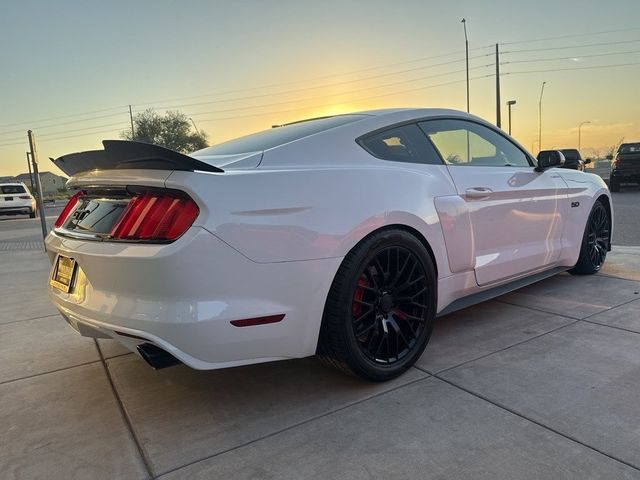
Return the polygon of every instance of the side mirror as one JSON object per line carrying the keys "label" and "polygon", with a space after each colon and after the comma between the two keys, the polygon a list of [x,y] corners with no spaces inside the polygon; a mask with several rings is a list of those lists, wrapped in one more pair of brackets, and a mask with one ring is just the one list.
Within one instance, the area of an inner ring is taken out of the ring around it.
{"label": "side mirror", "polygon": [[613,160],[613,155],[607,155],[606,158],[608,160]]}
{"label": "side mirror", "polygon": [[592,161],[592,159],[590,158],[588,158],[584,160],[584,164],[587,165],[585,164],[590,164]]}
{"label": "side mirror", "polygon": [[546,150],[544,151],[540,151],[537,156],[538,165],[535,170],[539,172],[543,171],[549,168],[556,167],[562,167],[565,162],[565,158],[563,153],[559,151],[555,150]]}

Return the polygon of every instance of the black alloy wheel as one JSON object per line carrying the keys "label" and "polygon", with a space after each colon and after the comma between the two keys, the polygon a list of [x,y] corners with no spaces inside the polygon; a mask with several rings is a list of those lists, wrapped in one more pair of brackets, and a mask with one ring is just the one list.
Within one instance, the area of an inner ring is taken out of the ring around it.
{"label": "black alloy wheel", "polygon": [[426,317],[429,287],[425,270],[417,256],[409,250],[401,246],[392,246],[379,250],[363,269],[355,287],[351,305],[353,334],[361,350],[367,358],[376,363],[387,365],[402,359],[411,351],[426,327]]}
{"label": "black alloy wheel", "polygon": [[582,241],[581,249],[578,261],[575,267],[569,273],[584,274],[590,274],[595,273],[600,270],[605,261],[609,248],[611,223],[609,214],[607,209],[600,201],[596,201],[589,216]]}
{"label": "black alloy wheel", "polygon": [[325,308],[318,347],[318,355],[327,362],[349,373],[374,381],[388,380],[401,374],[412,365],[422,353],[431,335],[436,306],[436,277],[433,263],[424,246],[410,233],[400,230],[383,230],[368,237],[353,249],[345,258],[331,287]]}

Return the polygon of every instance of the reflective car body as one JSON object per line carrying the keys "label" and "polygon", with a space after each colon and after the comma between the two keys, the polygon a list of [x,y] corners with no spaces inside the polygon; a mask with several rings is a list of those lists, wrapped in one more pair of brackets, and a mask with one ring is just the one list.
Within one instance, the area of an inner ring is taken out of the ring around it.
{"label": "reflective car body", "polygon": [[[537,171],[535,160],[522,146],[486,121],[460,111],[434,109],[396,109],[366,112],[290,125],[193,153],[190,157],[224,170],[211,172],[150,169],[93,170],[75,174],[68,183],[69,188],[83,189],[139,186],[183,192],[197,204],[200,212],[191,226],[175,241],[160,243],[110,241],[109,235],[87,236],[60,227],[45,239],[54,274],[58,256],[73,258],[76,270],[69,293],[50,285],[49,296],[67,321],[83,335],[114,338],[132,350],[145,341],[159,347],[193,368],[208,369],[313,355],[316,351],[323,312],[330,286],[345,256],[369,234],[388,227],[405,229],[421,241],[433,259],[437,275],[437,311],[442,314],[497,295],[576,265],[588,215],[597,198],[610,209],[609,191],[600,176],[559,168]],[[466,143],[466,153],[460,149],[461,138],[471,138],[478,143]],[[264,323],[245,321],[255,319],[274,319]]]}

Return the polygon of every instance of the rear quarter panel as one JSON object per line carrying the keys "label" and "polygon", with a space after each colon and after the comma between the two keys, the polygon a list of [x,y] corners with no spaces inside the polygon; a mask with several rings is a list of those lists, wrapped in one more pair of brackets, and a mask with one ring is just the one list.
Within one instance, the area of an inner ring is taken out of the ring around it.
{"label": "rear quarter panel", "polygon": [[200,219],[202,226],[253,261],[261,263],[309,260],[344,256],[364,237],[375,230],[390,225],[406,225],[420,232],[429,243],[433,250],[440,276],[449,274],[443,237],[434,203],[434,197],[453,194],[455,190],[444,166],[402,164],[380,161],[380,165],[314,167],[305,169],[275,169],[231,172],[224,174],[174,172],[167,180],[167,187],[185,189],[206,209]]}

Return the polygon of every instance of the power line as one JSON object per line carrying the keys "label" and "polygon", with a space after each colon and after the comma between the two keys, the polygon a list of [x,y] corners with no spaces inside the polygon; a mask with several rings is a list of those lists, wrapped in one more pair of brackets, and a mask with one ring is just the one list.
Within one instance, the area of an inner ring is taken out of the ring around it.
{"label": "power line", "polygon": [[[159,109],[170,108],[181,108],[205,105],[234,102],[246,100],[251,100],[259,98],[271,97],[306,91],[344,85],[352,83],[356,83],[368,80],[396,75],[429,68],[433,68],[451,64],[463,62],[464,58],[458,60],[450,61],[437,64],[433,64],[415,68],[392,72],[366,77],[361,77],[356,79],[315,86],[289,90],[285,90],[280,92],[261,94],[248,96],[214,100],[187,104],[181,104],[169,106],[158,107]],[[472,59],[483,58],[492,54],[485,55],[480,55],[470,58]],[[137,113],[143,110],[136,110]]]}
{"label": "power line", "polygon": [[[446,72],[393,82],[385,84],[356,89],[340,93],[340,95],[350,95],[355,93],[394,86],[409,83],[421,81],[442,76],[446,76],[462,72],[464,70],[455,70]],[[307,102],[314,99],[334,97],[333,93],[321,96],[302,98],[259,105],[253,105],[222,110],[217,110],[216,113],[226,112],[250,109],[271,107],[299,102]],[[72,133],[110,126],[119,125],[120,123],[115,124],[100,125],[53,132],[39,135],[40,138],[45,137],[51,137],[66,133]],[[47,128],[56,127],[67,124],[73,124],[82,121],[87,121],[91,119],[80,119],[46,126]],[[90,118],[92,119],[116,116],[121,115],[126,112],[119,112],[112,114],[99,116]],[[9,145],[14,139],[17,143],[21,143],[19,138],[13,139],[5,139],[3,145]],[[487,64],[471,68],[474,70],[491,66]],[[460,59],[453,62],[444,62],[435,66],[439,66],[461,61]],[[22,130],[2,132],[3,135],[15,132],[22,132]],[[213,112],[198,112],[191,115],[200,115]],[[208,102],[203,102],[193,105],[197,106],[210,103]],[[415,71],[423,68],[408,69],[407,71]],[[472,58],[480,58],[486,55],[480,55]],[[380,77],[389,75],[379,75],[374,77]],[[340,82],[345,84],[350,82]],[[183,105],[186,106],[194,106],[192,105]]]}
{"label": "power line", "polygon": [[116,122],[118,123],[105,124],[71,130],[68,130],[39,135],[38,136],[39,139],[42,138],[50,137],[62,134],[77,132],[82,131],[90,130],[98,128],[103,128],[121,126],[125,125],[126,127],[126,122]]}
{"label": "power line", "polygon": [[[48,133],[49,134],[39,134],[38,137],[39,139],[44,138],[60,135],[62,134],[79,132],[88,130],[92,130],[98,128],[114,127],[123,124],[123,122],[118,122],[116,123],[100,125],[96,125],[88,127],[81,128],[61,131]],[[5,139],[4,138],[3,142],[11,142],[15,141],[18,142],[22,137],[15,137],[17,138]]]}
{"label": "power line", "polygon": [[[68,125],[77,123],[86,122],[97,119],[108,118],[125,114],[124,110],[123,112],[119,112],[105,115],[97,116],[70,121],[41,126],[36,125],[31,128],[40,130],[64,125]],[[18,129],[9,131],[0,132],[0,136],[15,133],[23,133],[25,129]]]}
{"label": "power line", "polygon": [[566,38],[570,38],[586,36],[591,36],[603,34],[616,33],[630,31],[635,31],[640,30],[640,27],[631,27],[633,28],[628,28],[613,30],[594,32],[583,33],[575,34],[570,34],[558,36],[540,38],[536,39],[523,40],[519,41],[505,42],[499,43],[502,45],[510,45],[528,43],[532,43],[553,40]]}
{"label": "power line", "polygon": [[[88,132],[79,134],[68,135],[60,137],[46,138],[43,140],[39,141],[39,143],[44,143],[51,142],[64,139],[80,137],[90,135],[96,135],[104,133],[111,133],[124,129],[112,129],[97,131]],[[27,143],[27,139],[22,141],[18,141],[11,143],[0,144],[0,148],[19,145],[24,145]]]}
{"label": "power line", "polygon": [[582,55],[562,57],[547,58],[543,59],[519,60],[509,61],[499,63],[502,65],[524,63],[546,62],[550,61],[561,60],[565,60],[579,58],[587,58],[596,57],[617,55],[630,54],[635,54],[640,53],[640,50],[634,50],[632,51],[616,52],[612,52],[593,54]]}
{"label": "power line", "polygon": [[50,121],[59,119],[70,118],[104,112],[122,108],[126,108],[126,106],[120,106],[116,107],[112,107],[104,109],[98,110],[89,111],[81,113],[65,115],[56,117],[50,117],[45,119],[37,120],[33,120],[22,122],[7,124],[0,125],[0,128],[9,127],[20,125],[27,125],[31,126],[38,123]]}
{"label": "power line", "polygon": [[80,136],[95,135],[103,133],[111,133],[118,132],[125,129],[107,129],[109,130],[105,130],[96,132],[88,132],[83,134],[75,135],[70,135],[61,137],[49,138],[45,140],[44,140],[40,143],[44,143],[51,142],[64,139],[80,137]]}
{"label": "power line", "polygon": [[553,47],[549,47],[530,49],[511,50],[509,51],[501,52],[502,55],[507,54],[527,52],[545,51],[552,50],[560,50],[572,48],[585,48],[595,46],[602,46],[623,44],[634,43],[640,42],[640,39],[636,39],[632,40],[627,40],[611,42],[605,42],[586,44],[565,46]]}
{"label": "power line", "polygon": [[[275,87],[279,87],[309,82],[310,79],[302,79],[286,82],[279,82],[253,87],[216,92],[192,96],[146,102],[138,102],[135,104],[141,106],[150,105],[154,105],[172,102],[214,96],[220,96],[232,93],[238,93],[248,91],[260,90]],[[333,78],[362,73],[364,72],[401,65],[442,58],[461,53],[457,51],[443,54],[425,57],[382,65],[374,66],[361,69],[315,77],[311,80],[315,81],[328,78]],[[493,44],[470,49],[470,51],[476,51],[486,49],[493,46]],[[472,58],[479,58],[486,55],[480,55]],[[422,68],[428,68],[428,65]],[[316,88],[322,88],[321,86]]]}
{"label": "power line", "polygon": [[[432,88],[466,82],[466,78],[460,80],[456,80],[399,91],[347,100],[346,101],[350,103],[355,103],[368,100],[392,96],[414,92]],[[307,105],[303,107],[298,108],[245,115],[228,117],[216,117],[198,120],[200,122],[206,122],[237,119],[256,117],[307,110],[310,109],[328,107],[333,105],[321,104],[311,106]],[[470,78],[471,81],[492,77],[496,74],[490,73],[492,74],[483,75]],[[336,104],[345,103],[343,102],[339,102]]]}
{"label": "power line", "polygon": [[[323,98],[331,98],[337,96],[332,94],[313,97],[301,98],[292,100],[268,103],[268,104],[255,105],[212,111],[191,113],[192,116],[216,113],[220,113],[251,109],[271,107],[300,102],[306,102]],[[403,80],[386,84],[356,89],[341,93],[338,95],[351,95],[357,93],[383,88],[391,87],[403,84],[416,82],[438,77],[451,75],[465,71],[461,69],[417,78]],[[101,128],[122,125],[122,121],[114,124],[98,125],[82,128],[78,128],[59,131],[39,135],[39,138],[47,138],[56,137],[62,134],[80,132],[88,130],[94,131],[97,128]],[[17,138],[7,139],[0,146],[5,146],[21,144],[20,137]],[[491,64],[484,65],[473,67],[472,70],[482,69],[491,66]],[[310,107],[305,106],[300,109],[305,109]],[[296,107],[293,111],[299,110]],[[76,122],[66,122],[70,124]],[[389,95],[395,95],[395,92]],[[268,111],[263,114],[269,114]],[[15,142],[16,143],[8,143],[6,142]]]}
{"label": "power line", "polygon": [[541,73],[563,71],[596,69],[609,68],[622,67],[640,65],[640,62],[629,62],[631,63],[612,64],[608,65],[590,66],[581,67],[559,68],[536,70],[517,71],[504,73],[503,75],[510,75],[532,73]]}
{"label": "power line", "polygon": [[[465,68],[459,70],[451,71],[432,75],[424,76],[418,78],[408,79],[380,85],[371,86],[333,94],[329,94],[311,97],[301,98],[258,105],[252,105],[241,107],[237,107],[214,111],[218,113],[269,107],[287,104],[302,102],[324,98],[330,98],[338,96],[350,95],[356,93],[383,88],[391,87],[403,84],[416,82],[438,77],[451,75],[459,73],[465,72]],[[483,65],[470,68],[470,70],[475,70],[489,67],[494,64]],[[198,112],[190,114],[192,116],[206,114],[211,112]]]}

